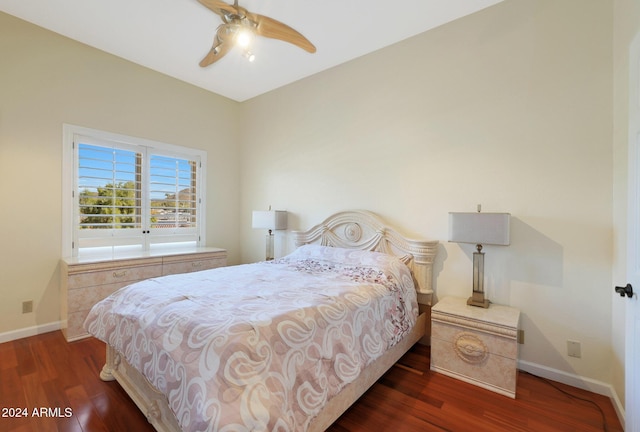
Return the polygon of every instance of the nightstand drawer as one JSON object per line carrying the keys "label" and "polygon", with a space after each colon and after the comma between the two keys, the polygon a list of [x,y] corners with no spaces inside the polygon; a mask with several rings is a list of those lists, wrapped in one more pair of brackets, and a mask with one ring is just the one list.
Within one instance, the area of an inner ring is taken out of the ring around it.
{"label": "nightstand drawer", "polygon": [[438,354],[431,357],[431,370],[438,372],[510,397],[515,398],[517,374],[516,359],[503,357],[486,351],[475,353],[471,355],[467,352],[461,353],[461,348],[449,340],[443,340],[432,337],[431,342],[431,351]]}
{"label": "nightstand drawer", "polygon": [[469,355],[470,361],[478,350],[484,350],[492,354],[512,359],[517,359],[517,345],[512,337],[505,336],[501,336],[485,332],[467,327],[463,324],[447,324],[437,321],[437,317],[433,318],[432,329],[432,338],[448,341],[455,345],[462,356]]}

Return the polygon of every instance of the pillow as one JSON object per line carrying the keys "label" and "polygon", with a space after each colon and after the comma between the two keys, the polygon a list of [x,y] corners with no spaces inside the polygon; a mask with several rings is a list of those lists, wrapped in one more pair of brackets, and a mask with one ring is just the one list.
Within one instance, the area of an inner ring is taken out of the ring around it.
{"label": "pillow", "polygon": [[[404,304],[408,306],[413,315],[417,317],[418,311],[416,289],[411,271],[403,261],[397,257],[386,253],[325,246],[313,244],[309,245],[303,245],[290,254],[274,262],[289,265],[295,265],[300,262],[309,260],[331,265],[338,268],[371,269],[375,274],[393,276],[397,290],[392,290],[404,300]],[[367,272],[361,273],[372,274]]]}
{"label": "pillow", "polygon": [[392,255],[380,252],[325,246],[314,244],[302,245],[290,254],[281,259],[285,261],[293,261],[309,259],[340,264],[348,266],[362,266],[384,268],[394,267],[400,264],[405,267],[407,266],[398,258]]}

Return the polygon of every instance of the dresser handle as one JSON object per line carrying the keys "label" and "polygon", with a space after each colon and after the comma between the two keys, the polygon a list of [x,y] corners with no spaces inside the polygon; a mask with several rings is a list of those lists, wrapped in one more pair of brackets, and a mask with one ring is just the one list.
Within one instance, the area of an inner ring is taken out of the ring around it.
{"label": "dresser handle", "polygon": [[115,271],[113,273],[113,277],[116,278],[121,278],[125,276],[126,276],[127,272],[128,271],[124,270],[119,272]]}
{"label": "dresser handle", "polygon": [[205,263],[201,261],[199,262],[192,262],[191,264],[193,269],[194,268],[199,268],[203,266],[204,266]]}

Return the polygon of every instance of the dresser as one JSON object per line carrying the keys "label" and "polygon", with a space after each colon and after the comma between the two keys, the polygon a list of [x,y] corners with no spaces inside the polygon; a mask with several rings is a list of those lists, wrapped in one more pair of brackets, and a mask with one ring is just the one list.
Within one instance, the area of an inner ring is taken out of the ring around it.
{"label": "dresser", "polygon": [[518,309],[512,307],[492,304],[487,309],[468,305],[465,298],[446,297],[432,307],[431,316],[432,325],[431,344],[431,370],[441,373],[510,397],[515,399],[516,391],[518,342],[517,337],[520,313]]}
{"label": "dresser", "polygon": [[92,306],[120,288],[140,280],[166,275],[184,273],[221,267],[226,265],[227,255],[226,250],[217,248],[199,248],[192,251],[181,253],[170,253],[159,255],[120,259],[113,259],[98,261],[83,261],[75,258],[63,259],[61,267],[61,302],[60,306],[62,327],[62,331],[67,341],[77,340],[89,336],[83,326],[84,321]]}

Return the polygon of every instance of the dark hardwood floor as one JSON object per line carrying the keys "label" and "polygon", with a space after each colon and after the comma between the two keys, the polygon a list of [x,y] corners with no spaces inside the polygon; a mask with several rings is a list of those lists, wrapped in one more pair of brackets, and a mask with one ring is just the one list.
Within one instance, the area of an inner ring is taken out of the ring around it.
{"label": "dark hardwood floor", "polygon": [[[511,399],[448,377],[429,371],[428,347],[416,346],[354,405],[328,430],[333,432],[358,431],[510,431],[602,431],[617,432],[623,430],[608,398],[564,385],[543,380],[525,373],[519,372],[516,400]],[[154,430],[116,382],[104,383],[97,377],[104,363],[104,344],[92,338],[68,344],[59,331],[0,344],[0,432],[81,431],[145,432]]]}

